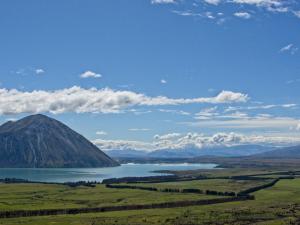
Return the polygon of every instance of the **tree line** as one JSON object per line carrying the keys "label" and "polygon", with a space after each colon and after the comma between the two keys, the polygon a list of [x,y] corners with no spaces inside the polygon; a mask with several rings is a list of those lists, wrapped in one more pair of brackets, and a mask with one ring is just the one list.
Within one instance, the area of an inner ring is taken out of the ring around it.
{"label": "tree line", "polygon": [[134,205],[112,206],[108,206],[92,208],[81,208],[59,209],[55,209],[33,210],[27,210],[5,211],[0,211],[0,218],[12,218],[23,217],[46,216],[54,215],[75,214],[89,213],[106,212],[114,211],[137,210],[151,209],[166,208],[185,207],[189,206],[204,205],[222,203],[238,201],[253,200],[253,196],[239,196],[226,198],[208,199],[179,201],[171,202],[157,203],[141,205]]}
{"label": "tree line", "polygon": [[234,192],[225,192],[210,190],[205,190],[190,188],[181,189],[171,188],[165,188],[147,187],[140,186],[126,185],[122,185],[106,184],[107,189],[108,188],[125,189],[136,189],[150,191],[162,192],[179,193],[189,193],[204,194],[208,195],[225,196],[236,196],[238,195]]}

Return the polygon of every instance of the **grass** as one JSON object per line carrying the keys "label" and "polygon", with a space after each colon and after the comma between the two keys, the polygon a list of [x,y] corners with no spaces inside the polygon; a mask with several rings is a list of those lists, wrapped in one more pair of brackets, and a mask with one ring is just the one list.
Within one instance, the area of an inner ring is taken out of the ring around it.
{"label": "grass", "polygon": [[267,181],[252,180],[240,180],[220,179],[209,179],[205,180],[197,180],[181,182],[168,182],[160,183],[138,184],[132,184],[136,186],[155,187],[160,189],[169,188],[176,188],[181,189],[192,188],[204,190],[211,190],[225,192],[238,192],[246,189],[264,184],[270,181],[266,180]]}
{"label": "grass", "polygon": [[81,187],[72,188],[64,185],[36,184],[0,184],[0,210],[40,209],[71,208],[94,207],[117,205],[140,204],[156,203],[165,202],[186,200],[214,198],[214,196],[201,195],[197,194],[168,193],[152,192],[146,192],[141,190],[113,189],[107,188],[103,185],[98,185],[94,188],[88,187]]}
{"label": "grass", "polygon": [[[292,180],[281,180],[274,186],[254,193],[256,200],[252,201],[234,202],[211,205],[166,209],[157,209],[134,211],[127,211],[100,213],[95,213],[76,215],[68,215],[26,218],[4,219],[0,219],[0,225],[14,225],[18,224],[27,225],[51,225],[55,224],[64,225],[123,225],[127,224],[134,225],[188,225],[205,224],[209,225],[214,224],[223,225],[227,224],[240,225],[246,224],[267,225],[300,224],[300,178]],[[15,185],[0,185],[0,202],[10,200],[12,209],[20,207],[29,207],[34,201],[37,205],[44,201],[43,207],[50,201],[48,206],[55,207],[62,204],[72,207],[75,205],[86,206],[97,204],[121,204],[140,203],[144,204],[147,202],[177,200],[181,198],[202,198],[202,195],[161,193],[137,190],[117,189],[108,189],[101,185],[94,188],[81,187],[76,189],[60,185],[13,184]],[[213,179],[204,181],[174,182],[155,184],[160,185],[189,188],[202,186],[211,189],[217,188],[221,191],[226,191],[229,187],[237,190],[251,186],[251,182],[258,182],[256,181],[248,181],[244,183],[234,183],[237,181],[218,179]],[[32,198],[33,193],[43,195],[44,200]],[[27,205],[21,206],[20,199],[25,203],[29,201]]]}

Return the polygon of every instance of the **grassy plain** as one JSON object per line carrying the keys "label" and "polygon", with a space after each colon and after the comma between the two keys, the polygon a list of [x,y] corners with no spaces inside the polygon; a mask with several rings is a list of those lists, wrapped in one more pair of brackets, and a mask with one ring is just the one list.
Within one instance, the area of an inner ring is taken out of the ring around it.
{"label": "grassy plain", "polygon": [[[70,216],[71,215],[23,218],[9,219],[4,219],[0,220],[0,224],[11,225],[21,224],[26,225],[47,225],[54,224],[65,225],[69,224],[78,225],[98,225],[102,224],[115,225],[121,225],[125,224],[136,225],[146,224],[156,225],[161,224],[165,225],[210,224],[255,224],[260,225],[299,224],[300,212],[300,179],[292,180],[280,180],[275,186],[255,193],[256,200],[230,203],[226,203],[204,206],[199,206],[170,209],[159,209],[149,210],[96,213],[76,215]],[[150,192],[144,192],[145,197]]]}
{"label": "grassy plain", "polygon": [[[71,215],[49,216],[30,217],[6,219],[0,219],[0,225],[70,225],[148,225],[226,225],[300,225],[300,179],[296,174],[295,179],[282,179],[272,187],[268,188],[252,193],[255,197],[255,200],[215,204],[211,205],[172,208],[94,213]],[[63,185],[37,184],[0,184],[0,210],[35,209],[75,208],[82,207],[94,207],[111,205],[144,204],[185,200],[191,200],[213,198],[217,198],[218,196],[203,195],[199,194],[153,192],[144,190],[116,189],[107,188],[103,185],[98,185],[94,188],[88,187],[79,187],[73,188]],[[195,188],[204,190],[206,189],[220,191],[233,191],[237,192],[254,186],[258,186],[268,181],[266,180],[247,180],[225,179],[215,179],[188,181],[141,184],[133,184],[138,185],[162,188]],[[216,173],[215,176],[242,175],[255,175],[253,171],[228,169],[228,170]],[[259,174],[272,173],[271,175],[260,175],[260,177],[276,178],[283,176],[274,174],[272,170],[263,170],[261,171],[255,171]],[[187,173],[195,175],[204,174],[200,171]],[[212,171],[210,175],[213,176]]]}
{"label": "grassy plain", "polygon": [[99,184],[95,188],[79,186],[81,187],[72,188],[65,185],[41,184],[0,184],[0,210],[13,210],[56,209],[73,208],[94,207],[118,205],[143,204],[167,202],[188,200],[216,198],[213,196],[194,194],[172,193],[151,192],[139,190],[121,189],[114,189],[106,188],[105,185]]}
{"label": "grassy plain", "polygon": [[155,187],[159,189],[169,188],[186,189],[190,188],[195,189],[199,189],[205,191],[205,190],[209,190],[225,192],[236,192],[236,193],[246,189],[264,184],[268,182],[268,180],[242,180],[222,179],[207,179],[203,180],[197,180],[181,182],[168,182],[158,183],[140,184],[136,184],[136,186],[151,187]]}

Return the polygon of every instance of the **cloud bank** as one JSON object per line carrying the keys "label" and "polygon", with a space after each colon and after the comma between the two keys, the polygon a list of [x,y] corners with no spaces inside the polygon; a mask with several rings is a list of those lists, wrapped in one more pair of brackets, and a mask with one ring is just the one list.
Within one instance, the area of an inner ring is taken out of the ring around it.
{"label": "cloud bank", "polygon": [[109,140],[97,139],[93,141],[100,149],[107,150],[132,150],[151,151],[167,149],[174,150],[180,150],[191,148],[200,150],[204,148],[208,148],[222,146],[230,146],[246,144],[256,144],[283,145],[288,145],[292,143],[300,143],[300,137],[286,136],[274,136],[246,135],[231,132],[229,133],[217,133],[210,136],[206,136],[200,133],[186,133],[188,134],[173,133],[161,135],[155,135],[152,142],[133,141],[125,140]]}
{"label": "cloud bank", "polygon": [[204,103],[218,104],[229,103],[246,102],[249,98],[247,94],[229,91],[222,91],[217,96],[213,97],[185,98],[180,98],[176,99],[163,96],[151,97],[144,94],[128,91],[121,91],[108,88],[100,89],[95,88],[85,89],[74,85],[73,87],[51,91],[37,90],[29,92],[16,90],[17,89],[0,89],[0,114],[4,115],[24,113],[43,113],[47,112],[57,114],[69,112],[82,113],[117,113],[124,109],[136,106],[151,106],[174,105]]}

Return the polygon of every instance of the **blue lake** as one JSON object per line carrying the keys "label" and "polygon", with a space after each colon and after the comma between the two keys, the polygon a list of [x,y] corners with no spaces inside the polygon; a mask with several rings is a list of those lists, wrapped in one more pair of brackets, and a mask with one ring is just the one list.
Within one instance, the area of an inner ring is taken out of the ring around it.
{"label": "blue lake", "polygon": [[132,177],[163,175],[159,173],[153,173],[153,171],[162,170],[184,170],[207,169],[212,169],[216,167],[216,164],[192,164],[184,163],[182,164],[123,164],[119,167],[103,168],[71,168],[39,169],[33,168],[35,169],[13,168],[0,168],[0,178],[17,178],[26,179],[31,181],[54,182],[64,182],[87,181],[101,181],[107,178]]}

